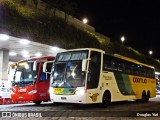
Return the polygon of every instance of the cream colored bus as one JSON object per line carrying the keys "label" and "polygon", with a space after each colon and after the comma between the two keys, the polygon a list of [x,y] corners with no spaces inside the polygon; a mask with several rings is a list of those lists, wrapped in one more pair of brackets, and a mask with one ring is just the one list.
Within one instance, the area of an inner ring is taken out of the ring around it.
{"label": "cream colored bus", "polygon": [[156,97],[156,87],[155,70],[153,66],[147,65],[123,56],[117,55],[108,55],[102,50],[91,48],[85,48],[83,49],[77,49],[69,50],[64,52],[58,53],[55,59],[51,73],[50,88],[50,97],[52,102],[74,103],[87,104],[102,103],[103,106],[108,106],[112,102],[116,101],[133,100],[139,100],[143,102],[148,102],[150,98]]}

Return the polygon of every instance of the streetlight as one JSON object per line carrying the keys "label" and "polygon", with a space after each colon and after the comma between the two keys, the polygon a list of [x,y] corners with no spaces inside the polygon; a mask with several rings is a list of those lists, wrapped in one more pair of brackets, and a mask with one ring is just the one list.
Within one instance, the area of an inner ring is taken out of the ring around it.
{"label": "streetlight", "polygon": [[123,46],[123,42],[125,41],[125,37],[123,36],[122,35],[121,40]]}
{"label": "streetlight", "polygon": [[87,24],[88,20],[87,18],[84,18],[83,21],[84,24]]}
{"label": "streetlight", "polygon": [[149,52],[150,57],[153,53],[153,51],[151,49]]}

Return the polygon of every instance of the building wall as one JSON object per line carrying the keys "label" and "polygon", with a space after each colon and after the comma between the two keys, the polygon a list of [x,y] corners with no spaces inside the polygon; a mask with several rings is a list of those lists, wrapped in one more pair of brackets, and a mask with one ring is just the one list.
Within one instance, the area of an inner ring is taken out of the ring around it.
{"label": "building wall", "polygon": [[[68,17],[68,23],[71,24],[75,25],[80,28],[83,29],[89,30],[90,31],[94,33],[104,39],[109,43],[110,42],[110,38],[106,36],[96,32],[94,27],[91,26],[87,24],[85,24],[80,20],[70,15]],[[37,10],[42,10],[42,12],[45,8],[45,4],[40,0],[38,0]],[[65,19],[65,13],[62,11],[58,10],[57,9],[55,14],[58,18],[59,17],[63,19]],[[34,6],[33,0],[26,0],[27,2],[26,6],[32,9],[36,9],[35,4]],[[20,0],[14,0],[18,3],[20,3]]]}

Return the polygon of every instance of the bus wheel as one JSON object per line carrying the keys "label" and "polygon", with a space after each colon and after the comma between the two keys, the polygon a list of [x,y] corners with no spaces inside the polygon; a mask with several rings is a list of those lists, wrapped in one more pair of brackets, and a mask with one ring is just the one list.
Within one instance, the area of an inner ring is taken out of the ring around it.
{"label": "bus wheel", "polygon": [[147,96],[145,91],[143,91],[141,101],[143,103],[147,101],[148,98],[149,100],[148,96]]}
{"label": "bus wheel", "polygon": [[103,107],[106,107],[110,104],[111,100],[111,95],[109,91],[106,91],[103,96],[102,103]]}
{"label": "bus wheel", "polygon": [[37,105],[41,104],[42,101],[33,101],[33,103],[37,104]]}
{"label": "bus wheel", "polygon": [[147,91],[146,100],[146,102],[148,102],[150,97],[150,91]]}

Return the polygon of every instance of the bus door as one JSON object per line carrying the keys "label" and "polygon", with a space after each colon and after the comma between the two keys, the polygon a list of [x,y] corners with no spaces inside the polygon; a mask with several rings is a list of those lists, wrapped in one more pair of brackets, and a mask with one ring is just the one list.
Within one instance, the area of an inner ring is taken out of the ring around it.
{"label": "bus door", "polygon": [[46,67],[45,65],[46,69],[45,67],[45,72],[43,71],[43,67],[44,67],[43,63],[41,63],[39,72],[39,76],[38,87],[40,94],[41,98],[45,98],[48,99],[49,95],[49,91],[48,93],[49,89],[50,79],[50,74],[53,62],[54,61],[51,62],[50,60],[49,63],[47,65]]}
{"label": "bus door", "polygon": [[99,89],[101,89],[97,86],[99,86],[100,75],[101,67],[101,54],[100,52],[92,51],[91,50],[90,57],[90,58],[88,70],[87,85],[87,92],[89,95],[90,102],[98,102],[97,99],[98,101],[98,97],[100,94]]}

